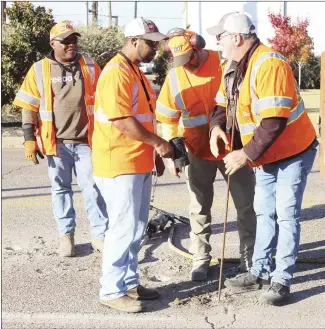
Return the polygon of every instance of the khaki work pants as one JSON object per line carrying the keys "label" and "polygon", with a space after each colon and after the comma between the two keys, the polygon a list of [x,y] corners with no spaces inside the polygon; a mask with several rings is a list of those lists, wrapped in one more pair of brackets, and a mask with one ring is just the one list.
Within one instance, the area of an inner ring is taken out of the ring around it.
{"label": "khaki work pants", "polygon": [[[226,168],[223,161],[214,161],[198,158],[188,152],[190,163],[185,169],[186,178],[190,196],[190,217],[191,231],[190,235],[191,241],[191,246],[190,250],[193,255],[193,263],[198,264],[209,263],[211,258],[210,254],[211,248],[209,241],[212,232],[211,227],[211,210],[214,194],[213,185],[218,169],[227,182]],[[252,264],[252,258],[254,247],[256,231],[256,215],[253,207],[255,184],[255,175],[252,168],[245,166],[236,172],[230,179],[230,192],[234,202],[237,212],[237,225],[240,241],[240,245],[239,249],[241,262],[240,266],[242,271],[250,268]]]}

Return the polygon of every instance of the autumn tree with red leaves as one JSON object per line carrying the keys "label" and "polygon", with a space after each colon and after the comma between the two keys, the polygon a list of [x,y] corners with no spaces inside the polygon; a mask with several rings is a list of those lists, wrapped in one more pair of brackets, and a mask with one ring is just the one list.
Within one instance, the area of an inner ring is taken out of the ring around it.
{"label": "autumn tree with red leaves", "polygon": [[296,64],[299,70],[298,81],[299,89],[301,85],[301,69],[304,64],[308,63],[309,59],[310,59],[313,47],[313,40],[308,34],[309,19],[300,19],[298,18],[295,24],[291,22],[291,18],[280,13],[276,14],[269,12],[268,15],[271,24],[275,30],[275,37],[268,39],[268,41],[273,49],[281,53],[287,60],[290,65]]}

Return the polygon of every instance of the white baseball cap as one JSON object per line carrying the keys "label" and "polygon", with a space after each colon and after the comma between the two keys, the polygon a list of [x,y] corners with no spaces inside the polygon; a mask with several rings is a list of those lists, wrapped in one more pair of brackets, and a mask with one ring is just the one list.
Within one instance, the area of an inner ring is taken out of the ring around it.
{"label": "white baseball cap", "polygon": [[255,27],[252,22],[249,16],[242,12],[232,12],[224,15],[216,26],[211,27],[206,30],[211,35],[218,36],[226,31],[232,33],[250,34],[255,33]]}
{"label": "white baseball cap", "polygon": [[167,36],[159,32],[158,28],[151,20],[145,19],[143,17],[134,19],[128,23],[125,27],[124,31],[125,37],[137,37],[141,36],[144,39],[155,41],[160,41],[168,38]]}

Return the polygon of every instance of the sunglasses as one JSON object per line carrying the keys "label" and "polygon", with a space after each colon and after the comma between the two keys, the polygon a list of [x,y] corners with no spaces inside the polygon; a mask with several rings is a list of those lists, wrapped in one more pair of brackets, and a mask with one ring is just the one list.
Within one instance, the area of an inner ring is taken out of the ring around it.
{"label": "sunglasses", "polygon": [[77,44],[78,42],[78,38],[76,37],[71,37],[73,38],[57,39],[53,39],[53,41],[57,41],[61,43],[62,44],[66,45],[73,44]]}
{"label": "sunglasses", "polygon": [[216,36],[216,40],[219,41],[223,38],[227,36],[231,35],[231,33],[225,34],[224,34],[226,31]]}
{"label": "sunglasses", "polygon": [[147,45],[151,47],[155,47],[159,45],[159,41],[155,41],[144,39],[138,38],[144,41]]}

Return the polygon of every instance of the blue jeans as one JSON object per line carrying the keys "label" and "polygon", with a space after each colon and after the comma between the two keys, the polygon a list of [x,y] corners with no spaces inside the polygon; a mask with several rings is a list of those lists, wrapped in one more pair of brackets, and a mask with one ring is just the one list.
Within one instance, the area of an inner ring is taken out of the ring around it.
{"label": "blue jeans", "polygon": [[[261,166],[256,169],[256,183],[254,205],[257,218],[257,227],[253,258],[253,265],[250,271],[255,275],[267,280],[271,277],[273,281],[289,287],[291,283],[295,267],[295,262],[298,255],[300,236],[300,218],[303,195],[306,185],[308,175],[312,168],[317,151],[318,140],[316,140],[305,152],[293,158]],[[276,264],[273,273],[272,257],[276,250]]]}
{"label": "blue jeans", "polygon": [[104,240],[105,231],[107,231],[108,219],[105,202],[94,182],[91,153],[91,149],[88,144],[65,144],[57,142],[57,156],[47,156],[49,177],[51,181],[52,205],[55,218],[57,223],[60,236],[74,233],[76,225],[76,214],[73,205],[72,176],[72,172],[74,172],[79,186],[83,195],[85,207],[90,223],[90,228],[92,239],[100,240]]}
{"label": "blue jeans", "polygon": [[105,236],[103,257],[100,295],[100,300],[109,300],[116,299],[126,294],[128,290],[134,288],[139,285],[138,264],[138,253],[142,237],[147,225],[149,214],[152,179],[151,173],[139,174],[121,175],[114,178],[110,178],[94,177],[95,181],[103,196],[107,205],[108,213],[110,221],[108,230]]}

